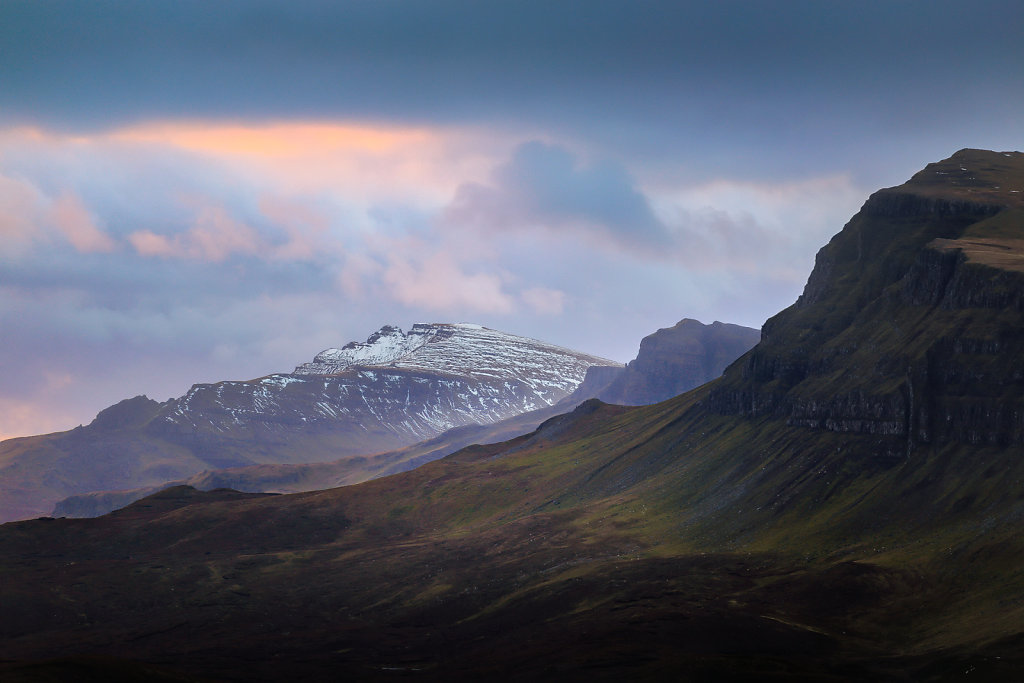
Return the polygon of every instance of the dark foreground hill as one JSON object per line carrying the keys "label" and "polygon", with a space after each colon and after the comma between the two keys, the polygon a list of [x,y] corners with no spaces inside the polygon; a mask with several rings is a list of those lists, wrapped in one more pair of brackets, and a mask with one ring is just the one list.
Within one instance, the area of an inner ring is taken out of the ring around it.
{"label": "dark foreground hill", "polygon": [[967,150],[922,172],[904,186],[878,192],[821,253],[801,301],[769,321],[762,342],[716,381],[664,403],[631,409],[592,401],[510,442],[469,448],[409,472],[334,490],[278,497],[175,488],[98,519],[19,522],[0,526],[1,675],[10,680],[31,680],[61,672],[234,680],[509,680],[920,681],[1024,679],[1024,463],[1018,403],[1024,392],[1024,248],[1020,246],[1024,156]]}

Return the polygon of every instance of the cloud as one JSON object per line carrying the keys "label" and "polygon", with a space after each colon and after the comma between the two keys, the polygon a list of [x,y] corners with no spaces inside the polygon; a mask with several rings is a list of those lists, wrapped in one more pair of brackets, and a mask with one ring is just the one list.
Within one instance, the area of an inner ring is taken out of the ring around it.
{"label": "cloud", "polygon": [[[481,168],[480,151],[494,145],[483,136],[453,127],[334,121],[251,122],[245,123],[210,120],[189,120],[169,122],[149,122],[106,132],[92,139],[138,147],[157,146],[184,151],[195,157],[208,159],[231,168],[233,175],[271,182],[278,193],[305,194],[336,191],[340,188],[377,200],[401,195],[404,201],[436,201],[449,195],[460,180]],[[474,154],[464,153],[467,146],[474,147]]]}
{"label": "cloud", "polygon": [[80,423],[75,421],[79,416],[72,410],[54,409],[54,395],[37,393],[29,396],[22,394],[18,397],[0,396],[0,441],[15,437],[46,433],[75,426]]}
{"label": "cloud", "polygon": [[24,253],[35,245],[52,245],[57,242],[69,243],[78,253],[110,252],[117,248],[116,241],[96,225],[93,215],[84,205],[79,197],[72,192],[65,190],[55,199],[48,198],[40,188],[25,180],[13,178],[0,174],[0,235],[3,239],[0,245],[0,253],[16,254]]}
{"label": "cloud", "polygon": [[565,309],[566,293],[563,291],[541,287],[534,287],[523,290],[520,294],[520,298],[527,305],[537,313],[543,315],[558,315],[563,313]]}
{"label": "cloud", "polygon": [[665,228],[654,215],[645,196],[637,190],[631,177],[621,165],[608,161],[596,164],[584,165],[564,147],[534,141],[520,145],[510,160],[494,169],[490,183],[467,183],[460,186],[445,213],[445,219],[450,224],[479,231],[537,229],[575,231],[582,236],[595,235],[613,241],[621,247],[658,250],[667,246],[671,240]]}
{"label": "cloud", "polygon": [[113,251],[116,247],[115,241],[108,235],[97,227],[91,215],[78,197],[65,191],[52,205],[50,209],[50,219],[56,227],[78,251],[84,253]]}
{"label": "cloud", "polygon": [[515,311],[515,300],[504,290],[504,279],[501,274],[480,267],[470,272],[448,252],[425,244],[416,238],[403,245],[396,244],[383,255],[388,261],[382,276],[390,295],[403,304],[428,311],[506,314]]}
{"label": "cloud", "polygon": [[253,228],[231,217],[221,206],[207,206],[201,208],[193,225],[185,232],[169,237],[148,231],[140,231],[130,234],[127,238],[142,256],[176,257],[216,262],[221,262],[234,254],[254,254],[267,249],[265,243]]}
{"label": "cloud", "polygon": [[599,250],[639,262],[673,264],[689,272],[741,271],[803,282],[812,254],[857,207],[867,193],[845,175],[780,182],[722,179],[694,185],[678,178],[665,179],[654,176],[643,187],[621,163],[586,164],[562,146],[534,141],[518,146],[510,159],[495,166],[487,183],[471,182],[461,185],[442,215],[442,227],[454,232],[444,237],[465,249],[464,242],[486,242],[495,250],[507,250],[510,242],[527,239],[534,254],[548,252],[563,254],[568,250]]}
{"label": "cloud", "polygon": [[723,179],[694,185],[655,186],[651,192],[656,213],[664,223],[670,226],[682,248],[679,253],[679,262],[690,269],[758,273],[803,283],[813,262],[813,255],[859,207],[868,193],[867,188],[858,187],[847,174],[793,181],[773,182],[756,182]]}
{"label": "cloud", "polygon": [[312,260],[327,247],[330,219],[316,207],[294,199],[272,196],[264,196],[259,202],[260,212],[286,235],[286,242],[275,249],[274,257],[287,260]]}
{"label": "cloud", "polygon": [[0,174],[0,254],[19,253],[27,249],[35,240],[39,239],[41,231],[37,224],[38,214],[44,201],[37,189],[24,180],[13,178]]}
{"label": "cloud", "polygon": [[[466,127],[577,140],[611,155],[667,164],[686,163],[701,181],[725,173],[760,178],[830,173],[840,157],[867,173],[884,161],[902,163],[897,180],[926,160],[968,144],[1002,148],[1021,139],[1024,93],[1015,67],[1024,57],[1017,29],[1024,11],[1015,0],[936,1],[923,13],[915,3],[834,4],[802,0],[754,6],[738,3],[636,1],[478,3],[444,0],[426,3],[232,2],[54,2],[0,2],[0,71],[6,76],[0,94],[0,122],[91,132],[186,119],[236,123],[316,121],[382,122],[401,127]],[[957,97],[942,97],[951,82],[959,84]]]}

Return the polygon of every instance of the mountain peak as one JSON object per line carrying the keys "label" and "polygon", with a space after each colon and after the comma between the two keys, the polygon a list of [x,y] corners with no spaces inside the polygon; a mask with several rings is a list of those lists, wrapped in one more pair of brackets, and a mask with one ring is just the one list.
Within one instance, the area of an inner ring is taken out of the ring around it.
{"label": "mountain peak", "polygon": [[963,200],[1006,207],[1024,207],[1024,153],[1016,151],[994,151],[964,148],[946,159],[929,164],[902,185],[882,192],[907,192],[928,197]]}
{"label": "mountain peak", "polygon": [[472,323],[417,323],[406,333],[396,325],[386,325],[368,337],[366,342],[351,342],[340,348],[329,348],[317,354],[312,362],[299,365],[293,373],[297,375],[334,375],[358,368],[383,368],[428,371],[482,378],[524,381],[532,386],[540,376],[545,384],[565,384],[564,390],[571,391],[582,381],[588,367],[596,365],[620,367],[619,363],[533,339],[498,331]]}
{"label": "mountain peak", "polygon": [[[419,325],[414,325],[414,330],[407,334],[398,326],[387,324],[369,336],[365,342],[352,341],[339,348],[328,348],[317,354],[312,362],[301,365],[295,370],[296,374],[332,374],[350,366],[367,366],[386,365],[411,352],[426,342],[431,333]],[[314,371],[312,368],[323,369],[332,371]]]}

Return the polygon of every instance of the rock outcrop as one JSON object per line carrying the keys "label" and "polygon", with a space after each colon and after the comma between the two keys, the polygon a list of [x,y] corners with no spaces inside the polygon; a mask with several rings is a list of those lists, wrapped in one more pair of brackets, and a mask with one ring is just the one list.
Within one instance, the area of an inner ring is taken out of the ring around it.
{"label": "rock outcrop", "polygon": [[1024,236],[1021,191],[1012,184],[1024,176],[1024,154],[963,150],[947,160],[929,166],[903,185],[874,193],[855,217],[820,252],[801,298],[764,324],[761,342],[707,398],[707,405],[719,413],[782,416],[792,424],[814,429],[879,436],[879,455],[907,456],[917,444],[954,442],[999,445],[1024,443],[1024,372],[1016,361],[1024,355],[1024,332],[1019,323],[1024,305],[1024,271],[1020,241]]}
{"label": "rock outcrop", "polygon": [[623,368],[591,367],[583,383],[565,403],[576,403],[589,398],[597,398],[607,403],[623,405],[644,405],[656,403],[681,394],[719,377],[726,367],[752,348],[759,341],[760,333],[755,329],[716,321],[708,326],[692,319],[683,319],[672,327],[662,329],[642,339],[637,357]]}

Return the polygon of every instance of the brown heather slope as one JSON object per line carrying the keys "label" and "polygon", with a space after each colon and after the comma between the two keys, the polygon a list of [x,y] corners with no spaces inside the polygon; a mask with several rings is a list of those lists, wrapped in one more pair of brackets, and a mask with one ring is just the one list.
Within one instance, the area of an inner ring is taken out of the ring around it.
{"label": "brown heather slope", "polygon": [[559,404],[521,414],[494,424],[484,425],[467,425],[449,430],[434,438],[393,451],[363,455],[351,455],[327,462],[295,464],[268,464],[206,470],[187,478],[135,489],[91,492],[68,497],[57,502],[52,514],[57,517],[95,517],[120,508],[144,497],[173,486],[187,485],[203,491],[219,488],[229,488],[247,492],[295,493],[355,484],[375,478],[409,470],[452,453],[472,444],[486,444],[500,442],[531,431],[546,419],[565,412],[566,408]]}
{"label": "brown heather slope", "polygon": [[[6,680],[36,680],[70,668],[124,674],[147,671],[194,680],[392,680],[511,680],[920,681],[1024,679],[1024,462],[1018,402],[1024,393],[1024,275],[928,247],[936,239],[956,240],[1007,210],[993,199],[965,204],[952,184],[949,202],[931,185],[920,192],[914,181],[876,194],[821,253],[802,299],[768,323],[761,343],[713,383],[658,405],[627,409],[591,401],[510,442],[469,448],[409,472],[339,489],[279,497],[172,489],[99,519],[25,521],[0,526],[1,673]],[[987,162],[997,154],[965,150],[944,163]],[[1024,172],[1024,154],[1007,158]]]}

